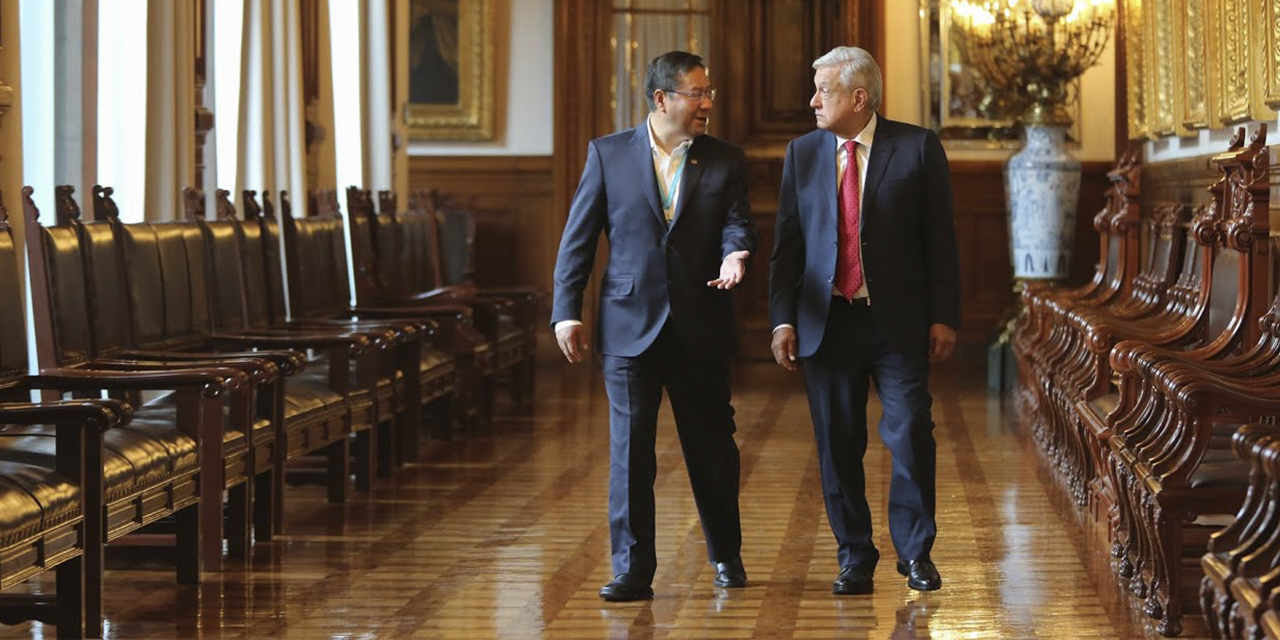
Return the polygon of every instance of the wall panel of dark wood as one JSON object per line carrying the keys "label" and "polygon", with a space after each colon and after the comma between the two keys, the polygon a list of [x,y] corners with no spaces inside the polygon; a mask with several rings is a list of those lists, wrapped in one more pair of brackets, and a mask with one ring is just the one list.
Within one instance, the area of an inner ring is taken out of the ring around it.
{"label": "wall panel of dark wood", "polygon": [[[1003,177],[1004,161],[956,161],[950,163],[952,176],[956,225],[961,259],[962,315],[961,342],[984,343],[1016,301],[1009,246],[1007,207]],[[1104,194],[1109,185],[1106,175],[1112,164],[1103,162],[1085,162],[1077,211],[1074,249],[1069,284],[1083,283],[1091,277],[1099,257],[1098,239],[1091,219],[1104,205]]]}
{"label": "wall panel of dark wood", "polygon": [[411,156],[409,178],[411,189],[430,187],[438,189],[442,194],[459,198],[474,205],[477,224],[475,245],[477,279],[483,286],[518,285],[533,286],[549,291],[560,230],[563,225],[554,214],[554,186],[552,158],[548,156]]}

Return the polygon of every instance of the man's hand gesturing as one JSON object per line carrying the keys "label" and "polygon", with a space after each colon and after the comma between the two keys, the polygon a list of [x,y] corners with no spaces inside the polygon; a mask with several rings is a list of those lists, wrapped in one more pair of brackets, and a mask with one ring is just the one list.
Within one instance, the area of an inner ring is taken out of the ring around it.
{"label": "man's hand gesturing", "polygon": [[731,289],[740,283],[745,276],[745,259],[750,256],[750,251],[743,250],[733,252],[724,257],[720,270],[719,278],[708,282],[707,286],[725,290]]}

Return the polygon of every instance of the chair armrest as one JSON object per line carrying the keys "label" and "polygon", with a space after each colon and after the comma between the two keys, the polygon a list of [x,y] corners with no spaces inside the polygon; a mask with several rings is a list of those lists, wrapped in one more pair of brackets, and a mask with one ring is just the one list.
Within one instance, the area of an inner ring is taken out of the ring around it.
{"label": "chair armrest", "polygon": [[375,318],[398,317],[443,317],[447,316],[470,317],[473,311],[468,305],[442,301],[436,304],[424,305],[390,306],[374,306],[358,305],[347,310],[351,314]]}
{"label": "chair armrest", "polygon": [[44,369],[39,375],[29,376],[24,379],[30,388],[72,391],[92,391],[108,388],[123,390],[137,390],[198,389],[207,397],[219,397],[225,392],[236,391],[250,383],[247,375],[235,369],[224,367],[209,367],[194,369],[173,369],[162,371],[132,372],[85,369]]}
{"label": "chair armrest", "polygon": [[280,330],[254,330],[250,332],[235,334],[215,334],[209,337],[212,342],[247,347],[261,347],[279,349],[316,349],[332,347],[347,347],[350,356],[358,356],[374,345],[376,341],[365,335],[350,333],[300,333],[296,331]]}
{"label": "chair armrest", "polygon": [[447,303],[453,298],[459,295],[469,295],[469,293],[460,290],[455,286],[446,286],[426,291],[412,292],[403,292],[381,287],[375,292],[376,300],[373,305],[383,304],[410,305],[422,302],[439,303]]}
{"label": "chair armrest", "polygon": [[25,425],[59,423],[82,423],[93,426],[101,430],[129,423],[133,414],[133,407],[127,403],[112,399],[79,399],[77,400],[62,400],[38,403],[6,402],[0,403],[0,423],[16,425]]}
{"label": "chair armrest", "polygon": [[343,318],[305,318],[292,320],[283,325],[290,330],[306,331],[311,330],[329,331],[340,330],[346,332],[370,334],[376,336],[384,344],[395,344],[416,339],[418,329],[412,322],[398,323],[386,320],[351,320]]}
{"label": "chair armrest", "polygon": [[222,354],[207,354],[210,359],[195,359],[176,362],[165,362],[160,360],[142,359],[99,359],[91,361],[87,365],[96,370],[127,371],[164,371],[197,367],[225,367],[237,369],[248,375],[251,383],[255,386],[265,385],[280,378],[280,369],[270,360],[264,358],[246,357],[218,357]]}
{"label": "chair armrest", "polygon": [[254,351],[213,351],[209,352],[137,350],[127,350],[118,353],[124,357],[150,360],[183,362],[225,358],[264,358],[273,362],[283,375],[288,376],[299,372],[305,368],[306,354],[300,350],[280,349],[262,349]]}

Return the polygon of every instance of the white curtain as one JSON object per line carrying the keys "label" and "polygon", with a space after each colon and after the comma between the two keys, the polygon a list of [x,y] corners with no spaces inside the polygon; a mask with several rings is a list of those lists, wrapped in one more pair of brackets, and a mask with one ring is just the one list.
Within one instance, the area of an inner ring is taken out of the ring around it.
{"label": "white curtain", "polygon": [[305,157],[305,139],[303,134],[301,78],[301,56],[298,3],[281,0],[248,0],[244,28],[244,53],[241,60],[240,128],[237,153],[237,193],[242,189],[269,191],[275,196],[282,188],[290,192],[296,216],[304,215],[306,206]]}
{"label": "white curtain", "polygon": [[[194,99],[195,85],[195,7],[193,3],[168,0],[148,0],[147,28],[147,100],[145,146],[145,219],[150,220],[173,220],[183,218],[182,189],[195,183],[195,103]],[[99,121],[100,132],[113,127],[112,121]],[[116,38],[104,41],[107,46],[115,46]],[[118,37],[127,38],[126,34],[119,32]]]}
{"label": "white curtain", "polygon": [[[362,57],[365,61],[365,93],[368,108],[365,113],[364,129],[367,133],[364,142],[365,164],[364,188],[375,190],[393,189],[392,160],[392,119],[393,111],[390,100],[392,63],[387,43],[393,41],[388,30],[390,5],[387,0],[367,0],[365,4],[367,12],[364,35],[361,39]],[[406,193],[399,193],[401,204],[405,203]]]}

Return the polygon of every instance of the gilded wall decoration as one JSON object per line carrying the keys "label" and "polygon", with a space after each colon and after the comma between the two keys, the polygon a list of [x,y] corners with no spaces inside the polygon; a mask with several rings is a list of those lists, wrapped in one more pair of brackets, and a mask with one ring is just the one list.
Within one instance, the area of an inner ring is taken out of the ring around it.
{"label": "gilded wall decoration", "polygon": [[1264,97],[1267,105],[1274,109],[1280,109],[1280,0],[1265,0],[1264,10],[1267,18],[1261,24],[1270,25],[1266,38],[1265,73],[1266,79]]}
{"label": "gilded wall decoration", "polygon": [[1174,12],[1174,60],[1185,60],[1184,64],[1176,65],[1181,89],[1178,93],[1181,133],[1186,134],[1209,125],[1208,110],[1210,88],[1211,84],[1207,75],[1212,48],[1207,40],[1211,31],[1207,26],[1208,14],[1206,3],[1210,0],[1180,0]]}
{"label": "gilded wall decoration", "polygon": [[501,18],[507,0],[411,0],[409,12],[409,103],[404,113],[412,138],[428,140],[493,140],[496,134],[496,96],[500,93],[498,83],[505,81],[497,75],[498,42],[508,40],[507,35],[495,32],[507,22]]}
{"label": "gilded wall decoration", "polygon": [[1146,92],[1154,99],[1147,103],[1148,134],[1154,137],[1175,133],[1175,96],[1179,93],[1175,85],[1173,21],[1173,4],[1167,1],[1146,2],[1144,9],[1147,55],[1151,63],[1144,75],[1149,85]]}
{"label": "gilded wall decoration", "polygon": [[1247,121],[1250,117],[1250,84],[1249,61],[1245,43],[1248,36],[1249,13],[1246,0],[1213,0],[1218,4],[1216,29],[1220,40],[1219,76],[1221,90],[1216,119],[1224,123]]}
{"label": "gilded wall decoration", "polygon": [[1126,83],[1128,119],[1128,133],[1130,140],[1147,136],[1147,122],[1144,99],[1147,94],[1143,80],[1136,80],[1146,77],[1144,64],[1146,56],[1142,38],[1143,12],[1143,0],[1126,0],[1123,14],[1124,20],[1125,60],[1128,78],[1135,79]]}
{"label": "gilded wall decoration", "polygon": [[1277,31],[1280,27],[1276,22],[1277,15],[1276,0],[1255,0],[1249,3],[1249,43],[1251,72],[1250,83],[1250,109],[1253,120],[1271,120],[1276,118],[1275,109],[1280,101],[1276,88],[1276,53]]}

